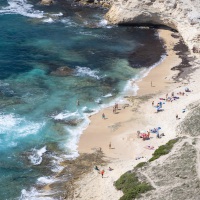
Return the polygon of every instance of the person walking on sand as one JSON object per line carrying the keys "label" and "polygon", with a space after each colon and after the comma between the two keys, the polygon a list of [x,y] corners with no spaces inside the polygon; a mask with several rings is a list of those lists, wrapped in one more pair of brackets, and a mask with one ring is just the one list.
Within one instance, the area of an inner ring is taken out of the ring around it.
{"label": "person walking on sand", "polygon": [[103,112],[102,117],[102,119],[105,119],[105,114]]}
{"label": "person walking on sand", "polygon": [[111,149],[111,141],[109,144],[109,149]]}
{"label": "person walking on sand", "polygon": [[114,105],[113,110],[114,115],[116,113],[116,109]]}
{"label": "person walking on sand", "polygon": [[103,178],[105,171],[103,169],[100,173],[102,175],[102,179]]}
{"label": "person walking on sand", "polygon": [[152,106],[154,106],[154,101],[152,101]]}
{"label": "person walking on sand", "polygon": [[99,171],[99,170],[98,166],[94,166],[94,168],[95,170]]}

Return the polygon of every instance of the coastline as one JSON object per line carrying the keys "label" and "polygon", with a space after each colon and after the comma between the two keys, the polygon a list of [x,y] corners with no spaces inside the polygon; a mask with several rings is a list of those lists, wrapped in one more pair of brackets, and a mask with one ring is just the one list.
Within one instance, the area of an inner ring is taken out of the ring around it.
{"label": "coastline", "polygon": [[[146,161],[150,159],[155,149],[164,144],[171,139],[176,138],[176,128],[184,118],[185,114],[181,114],[181,110],[195,100],[191,97],[189,101],[184,101],[188,96],[181,97],[180,100],[171,103],[167,103],[163,106],[165,111],[157,114],[151,104],[152,101],[158,102],[160,97],[164,98],[167,93],[184,91],[185,84],[174,81],[174,77],[178,74],[179,71],[173,71],[170,69],[182,63],[181,60],[174,50],[174,46],[180,41],[181,37],[172,37],[172,32],[168,30],[159,30],[159,35],[164,41],[166,47],[167,55],[163,62],[151,70],[147,76],[135,83],[139,86],[138,95],[135,97],[129,97],[129,106],[124,109],[119,104],[119,109],[116,114],[113,114],[112,107],[106,108],[95,114],[90,117],[91,122],[88,127],[81,136],[78,146],[78,150],[80,154],[89,153],[89,154],[97,150],[101,149],[109,164],[106,166],[100,165],[100,169],[104,169],[107,179],[101,179],[100,175],[93,171],[82,176],[80,180],[75,183],[75,188],[74,195],[77,197],[74,199],[108,199],[114,200],[118,199],[122,196],[122,192],[115,189],[112,183],[115,181],[125,172],[132,169],[138,163]],[[161,127],[161,131],[166,135],[158,140],[155,134],[151,134],[151,139],[147,141],[137,138],[137,130],[147,130],[158,126]],[[153,146],[154,150],[149,150],[144,147],[148,145]],[[181,119],[176,121],[175,114],[178,113]],[[108,171],[108,166],[112,167],[114,169],[112,172]],[[104,113],[107,119],[102,119],[102,113]],[[111,148],[109,148],[109,144],[111,141]]]}
{"label": "coastline", "polygon": [[[159,34],[161,38],[163,38],[166,46],[166,50],[168,55],[160,64],[152,69],[144,78],[140,79],[134,83],[138,85],[139,89],[136,96],[131,98],[134,102],[134,103],[130,101],[129,106],[123,109],[121,104],[117,114],[113,114],[112,107],[108,107],[91,116],[90,117],[90,123],[88,127],[84,130],[82,134],[78,145],[78,149],[79,153],[92,153],[96,149],[101,148],[104,154],[109,157],[118,158],[119,156],[119,152],[117,153],[117,149],[122,149],[117,146],[115,151],[110,151],[108,147],[109,142],[115,138],[123,132],[131,133],[137,132],[138,126],[133,125],[132,121],[136,120],[137,122],[138,116],[135,116],[137,112],[133,112],[130,110],[136,110],[140,101],[137,97],[146,96],[152,96],[162,92],[170,90],[175,84],[172,76],[176,76],[174,75],[177,74],[177,71],[172,71],[171,68],[180,64],[181,60],[176,54],[173,50],[173,46],[180,40],[177,38],[173,38],[171,35],[172,32],[168,30],[159,30]],[[103,112],[106,116],[107,120],[102,120],[101,116]],[[150,85],[152,80],[152,86]],[[112,129],[118,129],[113,131]],[[136,122],[133,123],[136,124]],[[124,157],[124,155],[121,156]]]}

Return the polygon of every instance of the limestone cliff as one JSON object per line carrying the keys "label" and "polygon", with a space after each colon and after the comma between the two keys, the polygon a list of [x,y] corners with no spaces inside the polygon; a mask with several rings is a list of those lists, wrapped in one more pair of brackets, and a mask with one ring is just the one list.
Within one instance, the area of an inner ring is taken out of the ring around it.
{"label": "limestone cliff", "polygon": [[200,0],[119,0],[114,2],[109,12],[105,16],[108,21],[115,24],[144,24],[165,25],[174,29],[175,29],[182,35],[183,39],[188,46],[191,52],[195,54],[196,56],[200,56]]}

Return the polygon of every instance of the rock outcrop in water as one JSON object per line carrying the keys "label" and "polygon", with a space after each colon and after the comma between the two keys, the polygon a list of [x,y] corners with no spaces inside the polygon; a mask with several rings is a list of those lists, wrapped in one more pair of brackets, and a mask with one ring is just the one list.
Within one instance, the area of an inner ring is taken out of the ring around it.
{"label": "rock outcrop in water", "polygon": [[196,54],[196,56],[200,56],[200,4],[199,0],[142,0],[144,1],[136,0],[119,0],[114,2],[111,8],[105,17],[109,21],[114,24],[136,24],[143,25],[141,24],[164,25],[170,27],[173,29],[175,29],[182,35],[183,39],[189,48],[192,53]]}
{"label": "rock outcrop in water", "polygon": [[41,0],[40,4],[45,5],[50,5],[54,3],[54,1],[52,0]]}
{"label": "rock outcrop in water", "polygon": [[56,76],[68,76],[72,74],[73,70],[66,66],[62,67],[60,67],[56,69],[56,70],[51,72],[50,74]]}

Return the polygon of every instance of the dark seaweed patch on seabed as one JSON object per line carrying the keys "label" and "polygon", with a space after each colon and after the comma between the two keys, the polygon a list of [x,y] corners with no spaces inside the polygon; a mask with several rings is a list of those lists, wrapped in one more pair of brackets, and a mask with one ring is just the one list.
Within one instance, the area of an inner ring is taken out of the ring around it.
{"label": "dark seaweed patch on seabed", "polygon": [[177,76],[173,77],[175,81],[179,81],[177,80],[181,78],[183,79],[186,79],[189,75],[190,74],[195,70],[190,63],[190,61],[192,61],[195,59],[187,56],[191,54],[190,53],[187,46],[184,43],[182,39],[180,39],[180,41],[175,45],[173,49],[176,53],[176,55],[180,55],[179,56],[182,60],[180,64],[170,69],[173,70],[178,70],[179,72]]}
{"label": "dark seaweed patch on seabed", "polygon": [[131,53],[129,57],[129,64],[135,68],[146,67],[150,67],[159,61],[161,57],[162,54],[163,56],[166,52],[164,47],[164,43],[162,39],[158,38],[156,39],[154,35],[152,35],[152,32],[156,32],[157,31],[153,29],[145,30],[150,32],[150,34],[151,38],[146,38],[144,42],[145,45],[142,45],[138,47]]}

